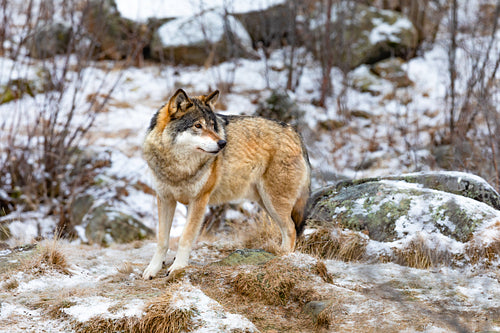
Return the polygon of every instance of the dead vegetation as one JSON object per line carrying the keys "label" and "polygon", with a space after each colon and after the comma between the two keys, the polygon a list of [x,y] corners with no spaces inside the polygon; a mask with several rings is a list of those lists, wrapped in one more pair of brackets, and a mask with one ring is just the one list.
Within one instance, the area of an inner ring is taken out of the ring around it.
{"label": "dead vegetation", "polygon": [[353,231],[343,230],[339,228],[332,229],[328,228],[318,228],[312,233],[299,239],[297,243],[297,250],[304,253],[317,257],[325,259],[333,259],[342,260],[347,262],[352,261],[357,261],[362,260],[366,252],[366,247],[368,242],[367,238],[358,233]]}
{"label": "dead vegetation", "polygon": [[63,251],[61,249],[57,237],[55,239],[43,242],[38,245],[38,248],[34,255],[23,259],[19,268],[24,271],[29,271],[33,274],[38,275],[44,274],[51,270],[64,274],[70,274],[69,268],[69,264]]}
{"label": "dead vegetation", "polygon": [[[423,236],[419,235],[402,248],[393,247],[391,254],[366,254],[366,247],[369,239],[361,233],[337,228],[319,227],[309,234],[301,237],[297,243],[297,251],[312,255],[317,258],[341,260],[346,262],[359,261],[392,262],[413,268],[426,269],[442,266],[455,266],[465,263],[475,265],[487,266],[500,257],[500,240],[498,236],[486,243],[480,239],[484,236],[478,236],[466,243],[464,253],[453,253],[448,249],[431,247]],[[496,235],[500,234],[500,221],[483,232],[485,234]]]}
{"label": "dead vegetation", "polygon": [[122,317],[117,319],[100,317],[95,317],[85,322],[74,322],[74,326],[77,332],[81,333],[100,332],[128,332],[132,333],[139,332],[157,332],[166,333],[189,332],[193,330],[196,326],[193,318],[195,309],[190,307],[182,307],[176,304],[178,296],[178,291],[183,288],[182,282],[167,285],[165,292],[161,295],[151,300],[145,307],[144,314],[140,317]]}

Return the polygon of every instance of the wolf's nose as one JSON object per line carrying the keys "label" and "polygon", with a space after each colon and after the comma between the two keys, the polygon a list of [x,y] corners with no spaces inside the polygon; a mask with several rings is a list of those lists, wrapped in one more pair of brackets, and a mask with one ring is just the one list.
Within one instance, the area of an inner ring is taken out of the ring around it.
{"label": "wolf's nose", "polygon": [[219,140],[217,143],[217,144],[220,149],[222,149],[226,146],[227,142],[228,141],[223,140]]}

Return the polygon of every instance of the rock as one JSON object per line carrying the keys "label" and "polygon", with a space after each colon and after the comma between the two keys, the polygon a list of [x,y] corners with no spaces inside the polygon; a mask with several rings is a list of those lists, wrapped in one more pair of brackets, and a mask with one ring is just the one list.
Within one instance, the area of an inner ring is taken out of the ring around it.
{"label": "rock", "polygon": [[113,242],[121,243],[125,243],[143,239],[154,235],[154,232],[132,216],[123,213],[113,209],[105,204],[95,207],[86,217],[85,220],[87,224],[85,230],[85,234],[89,242],[104,245],[108,245]]}
{"label": "rock", "polygon": [[99,59],[121,60],[121,59],[142,57],[144,49],[150,44],[153,34],[148,25],[135,22],[131,20],[121,17],[114,1],[110,0],[101,1],[93,0],[87,2],[83,12],[83,16],[82,23],[90,41],[90,45],[95,48],[95,56]]}
{"label": "rock", "polygon": [[252,40],[253,47],[256,48],[261,45],[265,47],[279,47],[283,45],[286,40],[288,45],[294,42],[290,38],[293,34],[293,30],[297,28],[291,24],[294,22],[293,11],[289,4],[280,4],[266,9],[237,14],[233,14],[243,25],[248,32]]}
{"label": "rock", "polygon": [[222,62],[232,58],[244,57],[251,58],[257,58],[252,48],[252,43],[250,37],[241,23],[234,17],[216,10],[211,10],[196,16],[176,18],[162,25],[155,34],[151,43],[151,50],[153,58],[161,60],[163,59],[171,62],[175,64],[192,65],[210,65]]}
{"label": "rock", "polygon": [[[337,66],[354,68],[362,64],[373,64],[379,61],[390,57],[399,56],[405,56],[413,52],[418,45],[418,36],[417,31],[409,19],[396,11],[384,10],[369,6],[358,4],[352,9],[347,11],[339,6],[335,6],[332,10],[332,27],[343,26],[336,31],[332,31],[331,38],[331,45],[350,45],[340,52],[335,61]],[[321,33],[317,29],[323,29],[323,25],[315,24],[319,26],[312,29],[313,34]],[[321,45],[314,45],[316,55],[322,50]],[[342,23],[334,22],[338,18],[343,19]]]}
{"label": "rock", "polygon": [[46,24],[40,24],[35,28],[33,33],[26,41],[26,46],[29,51],[29,56],[34,58],[41,59],[52,57],[58,54],[63,54],[67,53],[72,33],[71,27],[61,23],[48,23]]}
{"label": "rock", "polygon": [[313,204],[310,212],[308,224],[314,226],[334,226],[367,233],[371,239],[381,242],[391,242],[402,239],[409,235],[419,232],[440,234],[460,242],[467,242],[484,222],[492,220],[498,216],[497,206],[499,198],[498,193],[479,177],[467,174],[443,172],[445,173],[418,173],[393,177],[364,179],[356,181],[344,181],[314,193],[312,200]]}
{"label": "rock", "polygon": [[291,124],[295,126],[300,125],[304,112],[300,110],[296,103],[293,101],[285,91],[273,90],[270,96],[265,101],[259,104],[255,113],[259,116]]}
{"label": "rock", "polygon": [[369,93],[374,96],[378,96],[383,92],[390,89],[389,84],[376,75],[371,71],[369,66],[365,65],[362,65],[349,73],[354,88],[360,91]]}
{"label": "rock", "polygon": [[378,62],[372,66],[372,71],[380,77],[394,83],[397,88],[402,88],[407,87],[413,85],[413,81],[410,80],[406,72],[403,68],[404,61],[400,58],[394,57]]}
{"label": "rock", "polygon": [[73,233],[75,226],[81,225],[84,218],[91,208],[94,202],[94,196],[86,194],[88,195],[82,195],[77,197],[71,204],[69,210],[69,214],[70,224],[69,226],[65,226],[69,232]]}
{"label": "rock", "polygon": [[250,265],[259,265],[267,263],[270,260],[277,257],[273,254],[263,250],[245,249],[239,249],[230,254],[229,256],[217,262],[213,263],[213,265],[227,266]]}
{"label": "rock", "polygon": [[311,301],[305,304],[303,308],[303,312],[311,316],[314,322],[316,322],[321,312],[322,312],[329,307],[334,303],[334,300],[323,300],[321,301]]}

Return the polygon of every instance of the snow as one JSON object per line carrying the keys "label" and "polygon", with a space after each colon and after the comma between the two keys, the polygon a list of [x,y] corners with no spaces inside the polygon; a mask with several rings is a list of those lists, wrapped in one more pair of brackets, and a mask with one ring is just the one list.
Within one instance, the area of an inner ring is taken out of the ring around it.
{"label": "snow", "polygon": [[180,18],[166,23],[159,28],[158,33],[164,46],[171,46],[194,45],[206,42],[214,43],[222,40],[226,29],[231,30],[234,34],[243,45],[251,45],[251,41],[250,37],[241,23],[232,16],[228,16],[224,17],[224,13],[215,11],[210,11],[201,14],[195,17]]}
{"label": "snow", "polygon": [[118,311],[112,314],[108,310],[119,302],[105,297],[98,296],[94,296],[82,299],[77,297],[70,300],[78,303],[79,304],[63,309],[63,312],[73,317],[80,322],[85,322],[94,317],[99,316],[112,319],[124,317],[131,317],[143,315],[143,310],[145,303],[141,300],[134,300],[126,305],[125,309]]}
{"label": "snow", "polygon": [[[152,116],[176,88],[183,87],[193,93],[205,93],[223,83],[233,83],[231,93],[224,94],[225,114],[252,114],[256,107],[254,100],[263,100],[262,90],[281,88],[286,84],[285,58],[288,48],[270,53],[267,65],[261,60],[240,59],[208,68],[147,65],[141,68],[131,67],[113,71],[104,62],[93,64],[84,72],[86,84],[82,84],[71,72],[68,77],[71,87],[59,104],[66,111],[74,98],[72,91],[76,86],[77,118],[83,121],[88,105],[86,99],[105,78],[105,88],[119,81],[106,111],[99,114],[88,141],[96,154],[110,154],[111,165],[98,176],[104,187],[92,189],[99,202],[110,202],[119,210],[136,216],[148,227],[155,229],[157,222],[155,196],[131,187],[139,181],[153,188],[152,176],[141,154],[141,143]],[[348,84],[345,93],[345,109],[367,111],[373,119],[350,118],[349,125],[329,133],[313,133],[307,142],[314,171],[319,175],[314,181],[319,187],[330,180],[321,178],[321,173],[337,172],[355,178],[390,174],[431,168],[424,162],[432,157],[428,149],[433,139],[422,129],[444,124],[447,88],[449,77],[446,44],[439,40],[403,66],[414,85],[403,89],[395,89],[391,82],[371,75],[369,66],[361,66],[347,74],[349,82],[368,76],[375,81],[369,86],[376,94],[361,92]],[[112,295],[102,296],[95,286],[117,273],[116,266],[129,259],[136,265],[128,283],[136,282],[153,253],[156,245],[154,241],[147,242],[139,248],[98,248],[78,245],[86,242],[84,226],[76,226],[80,241],[65,246],[64,250],[73,266],[69,275],[52,272],[38,277],[26,272],[13,275],[20,284],[11,292],[1,289],[0,320],[7,328],[0,328],[0,332],[20,331],[42,331],[44,326],[54,332],[68,331],[59,321],[43,320],[43,312],[25,307],[26,300],[52,293],[76,303],[62,310],[74,320],[85,321],[96,315],[111,318],[141,315],[145,305],[144,298],[130,296],[123,308],[109,312],[120,303]],[[336,275],[335,288],[358,290],[395,280],[408,287],[416,281],[428,288],[414,296],[423,301],[448,302],[453,309],[492,309],[500,307],[500,288],[497,272],[470,267],[454,269],[444,267],[434,270],[413,269],[393,264],[346,263],[327,259],[328,271]],[[118,9],[124,17],[144,22],[149,18],[176,17],[160,29],[161,38],[166,45],[177,45],[185,40],[177,31],[186,31],[190,43],[220,36],[223,30],[221,16],[226,6],[229,13],[241,13],[278,4],[285,0],[203,0],[116,0]],[[425,214],[440,203],[453,199],[464,209],[471,209],[486,217],[484,225],[476,231],[474,238],[486,245],[500,238],[500,228],[493,228],[500,220],[500,215],[490,207],[471,199],[441,194],[440,202],[429,202],[424,195],[412,204],[409,217],[397,220],[397,232],[404,238],[390,243],[368,241],[367,252],[371,254],[390,253],[394,247],[401,248],[417,237],[422,237],[430,247],[439,250],[445,248],[452,253],[463,253],[464,244],[439,234],[426,223],[430,218]],[[306,114],[305,124],[314,130],[318,123],[327,120],[345,120],[339,107],[344,78],[338,69],[332,69],[333,96],[328,100],[328,109],[317,108],[311,102],[318,97],[319,67],[311,55],[306,55],[304,71],[296,91],[292,97]],[[256,331],[255,326],[243,316],[226,311],[224,307],[190,284],[186,282],[179,292],[179,307],[195,307],[199,333],[228,330]],[[0,222],[8,224],[15,245],[29,243],[37,237],[52,237],[57,220],[47,216],[46,208],[34,213],[20,211],[0,218]],[[13,122],[19,119],[28,123],[37,119],[37,108],[47,102],[40,95],[33,98],[27,96],[17,101],[0,105],[0,135]],[[0,59],[0,86],[15,78],[36,79],[41,63],[22,57],[18,63],[2,55]],[[411,27],[407,19],[399,19],[392,25],[375,23],[376,27],[369,36],[372,43],[384,40],[396,41],[395,35],[400,29]],[[170,236],[179,237],[185,224],[187,208],[178,204]],[[318,260],[297,252],[283,258],[297,267],[308,269]],[[380,306],[380,301],[374,301],[345,306],[350,313],[365,313],[371,306]],[[125,186],[129,194],[116,201],[111,186]],[[229,16],[229,23],[248,44],[248,34],[243,34],[241,25]],[[447,172],[451,177],[473,178],[489,186],[484,180],[470,174]],[[364,170],[357,167],[360,161],[374,159],[374,167]],[[23,24],[25,17],[22,11],[9,17],[16,24]],[[386,181],[391,184],[422,190],[420,185]],[[458,294],[468,302],[463,305],[446,294]],[[380,142],[380,147],[374,151],[366,149],[370,141]],[[459,67],[465,69],[466,55],[458,54]],[[208,250],[199,248],[192,256],[201,259]],[[435,326],[427,326],[425,332],[447,331]],[[476,17],[476,10],[460,12],[462,16]],[[239,212],[231,211],[226,218],[242,218]],[[10,255],[12,250],[0,250],[0,258]],[[244,210],[255,211],[255,206],[245,202]],[[466,82],[458,78],[459,89],[465,89]],[[441,224],[454,228],[447,219],[442,219]],[[356,209],[361,212],[364,201],[360,200]],[[0,155],[4,152],[5,143],[1,142]],[[175,254],[169,251],[167,260],[172,259]],[[19,8],[23,9],[26,3],[18,1]],[[408,103],[401,102],[406,96],[411,97]],[[399,203],[404,197],[396,196],[394,200]],[[83,291],[83,296],[69,296]],[[491,53],[499,52],[496,44]],[[395,99],[386,98],[394,92]],[[436,193],[428,188],[425,193]],[[193,22],[192,15],[199,15]]]}
{"label": "snow", "polygon": [[382,19],[378,18],[373,18],[372,22],[375,28],[371,30],[369,37],[370,43],[374,45],[380,42],[387,41],[396,43],[400,41],[400,38],[396,34],[400,33],[404,29],[412,29],[413,25],[409,19],[405,18],[398,18],[395,23],[391,24],[385,23]]}
{"label": "snow", "polygon": [[225,9],[232,13],[243,13],[258,10],[265,9],[272,6],[280,4],[285,2],[285,0],[256,0],[252,1],[244,0],[187,0],[183,1],[173,0],[115,0],[118,10],[123,17],[137,21],[145,21],[150,18],[160,18],[183,17],[192,16],[211,9]]}
{"label": "snow", "polygon": [[189,282],[185,282],[181,287],[172,297],[173,301],[172,307],[179,309],[194,310],[195,315],[193,319],[195,322],[199,322],[200,327],[193,332],[204,333],[217,332],[238,330],[252,332],[258,332],[258,328],[246,318],[240,315],[226,312],[220,304],[207,296],[199,289],[192,286]]}

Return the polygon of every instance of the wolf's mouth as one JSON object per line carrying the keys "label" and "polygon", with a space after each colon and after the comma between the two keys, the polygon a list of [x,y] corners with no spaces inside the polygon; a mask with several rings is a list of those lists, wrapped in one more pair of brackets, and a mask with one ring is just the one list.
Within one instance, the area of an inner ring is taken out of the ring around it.
{"label": "wolf's mouth", "polygon": [[197,150],[202,152],[214,155],[218,154],[220,151],[220,149],[215,151],[208,151],[198,147]]}

